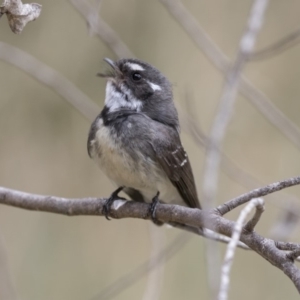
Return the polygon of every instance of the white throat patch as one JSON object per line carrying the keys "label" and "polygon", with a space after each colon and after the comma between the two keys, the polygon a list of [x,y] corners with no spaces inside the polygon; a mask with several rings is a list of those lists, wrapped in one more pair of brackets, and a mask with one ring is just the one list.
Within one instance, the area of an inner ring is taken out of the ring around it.
{"label": "white throat patch", "polygon": [[[124,84],[120,85],[121,93],[115,88],[111,81],[108,81],[106,87],[106,91],[105,104],[109,109],[111,111],[115,111],[121,108],[127,108],[133,110],[140,111],[140,110],[142,106],[142,102],[134,97],[130,90],[123,85]],[[127,102],[126,97],[126,95],[128,100]]]}

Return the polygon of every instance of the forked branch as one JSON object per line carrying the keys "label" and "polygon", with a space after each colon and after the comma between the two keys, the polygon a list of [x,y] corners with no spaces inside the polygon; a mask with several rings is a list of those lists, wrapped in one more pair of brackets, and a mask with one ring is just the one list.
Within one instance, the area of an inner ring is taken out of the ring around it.
{"label": "forked branch", "polygon": [[[193,209],[176,205],[166,204],[158,204],[156,214],[157,219],[165,223],[176,223],[190,226],[195,228],[202,227],[209,229],[221,234],[231,237],[236,227],[237,223],[224,218],[223,214],[257,197],[265,196],[285,188],[300,184],[300,177],[295,177],[257,189],[227,202],[216,209],[208,210],[203,210]],[[1,187],[0,190],[0,203],[29,210],[44,211],[72,216],[81,215],[102,215],[102,208],[105,202],[106,198],[92,198],[72,199],[49,196],[44,196],[26,193]],[[254,226],[259,220],[262,210],[260,207],[261,203],[257,203],[258,209],[253,218],[246,225],[241,232],[239,240],[286,274],[292,281],[300,293],[300,271],[293,261],[298,257],[300,245],[293,243],[288,243],[278,242],[261,236],[253,230]],[[140,203],[132,201],[116,200],[112,208],[111,217],[116,219],[123,218],[133,218],[148,219],[148,213],[149,205],[145,203]],[[292,252],[286,254],[286,250]]]}

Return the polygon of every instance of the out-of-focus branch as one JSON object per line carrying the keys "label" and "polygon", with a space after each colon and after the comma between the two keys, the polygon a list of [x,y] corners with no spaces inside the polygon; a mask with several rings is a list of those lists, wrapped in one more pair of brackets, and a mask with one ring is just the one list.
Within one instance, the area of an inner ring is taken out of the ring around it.
{"label": "out-of-focus branch", "polygon": [[[263,21],[265,11],[268,4],[268,0],[254,0],[250,13],[247,27],[240,41],[238,52],[232,68],[228,70],[226,77],[226,81],[220,101],[218,110],[214,118],[209,137],[209,142],[207,150],[207,154],[205,159],[203,181],[203,202],[204,207],[211,208],[215,206],[215,199],[218,187],[221,157],[220,152],[233,111],[240,78],[241,72],[249,54],[253,51],[257,35],[261,28]],[[214,298],[219,285],[218,276],[220,264],[219,259],[219,249],[208,240],[206,243],[207,247],[206,253],[207,261],[209,285]]]}
{"label": "out-of-focus branch", "polygon": [[41,12],[42,5],[35,3],[27,4],[23,4],[21,0],[4,0],[3,4],[0,7],[0,18],[4,14],[6,14],[10,27],[13,32],[18,34],[21,33],[28,22],[33,21],[38,18]]}
{"label": "out-of-focus branch", "polygon": [[204,52],[208,59],[212,62],[215,67],[224,73],[226,73],[229,67],[229,60],[221,50],[204,30],[200,25],[196,19],[185,7],[180,0],[159,0],[167,9],[186,32],[200,50]]}
{"label": "out-of-focus branch", "polygon": [[267,0],[255,0],[250,15],[247,28],[241,39],[237,56],[233,66],[226,76],[226,81],[223,93],[220,102],[220,106],[214,119],[209,139],[209,145],[207,157],[205,162],[204,181],[203,185],[204,203],[206,206],[210,206],[214,204],[214,200],[217,189],[218,181],[219,166],[221,158],[220,153],[221,146],[226,133],[227,127],[230,121],[234,105],[241,72],[243,67],[246,62],[247,58],[254,48],[256,37],[262,25],[264,15],[268,2]]}
{"label": "out-of-focus branch", "polygon": [[168,261],[184,247],[188,242],[191,238],[191,236],[184,233],[182,233],[174,239],[170,244],[158,253],[155,258],[150,261],[148,260],[139,266],[131,272],[117,279],[90,300],[106,300],[111,299],[119,294],[138,281],[151,272],[164,261]]}
{"label": "out-of-focus branch", "polygon": [[11,300],[17,300],[18,298],[9,270],[8,264],[7,255],[4,242],[2,236],[0,236],[0,299]]}
{"label": "out-of-focus branch", "polygon": [[272,58],[273,56],[278,55],[299,43],[300,41],[300,28],[294,32],[290,34],[271,45],[266,47],[265,48],[252,53],[249,57],[248,60],[250,61],[254,61]]}
{"label": "out-of-focus branch", "polygon": [[[54,70],[50,67],[24,51],[8,44],[0,41],[0,59],[11,64],[27,73],[50,88],[66,100],[85,117],[89,120],[92,121],[100,110],[100,107],[95,103],[70,81],[60,73]],[[263,184],[249,174],[244,171],[240,168],[222,152],[222,167],[226,173],[237,182],[248,189],[261,185]],[[183,125],[187,120],[189,124],[185,127],[191,134],[197,143],[207,148],[209,142],[207,137],[202,132],[198,125],[190,119],[191,118],[186,116],[182,121]],[[299,203],[298,198],[291,195],[284,195],[285,201],[289,201],[296,206]],[[298,215],[296,207],[290,209],[293,213]],[[281,197],[273,196],[278,199],[278,204]],[[193,112],[192,108],[189,113]]]}
{"label": "out-of-focus branch", "polygon": [[[152,271],[161,264],[167,262],[179,252],[187,243],[191,239],[191,235],[186,235],[185,233],[181,233],[178,237],[173,240],[169,245],[164,248],[154,257],[146,262],[143,263],[135,269],[111,283],[108,287],[104,288],[101,292],[90,300],[107,300],[112,298],[116,296],[134,284]],[[205,228],[204,230],[203,236],[212,240],[228,244],[230,242],[231,238],[214,232]],[[252,250],[243,243],[239,241],[237,246],[242,249],[247,250]]]}
{"label": "out-of-focus branch", "polygon": [[[218,48],[191,13],[183,5],[180,0],[160,0],[187,33],[197,46],[206,56],[213,65],[225,75],[230,65],[230,59]],[[277,128],[292,142],[300,149],[300,131],[299,127],[283,114],[271,101],[266,95],[253,85],[246,77],[242,75],[240,81],[239,89],[242,94],[265,116],[267,120]]]}
{"label": "out-of-focus branch", "polygon": [[[221,161],[221,168],[224,173],[234,181],[248,190],[253,189],[259,186],[263,186],[263,183],[255,177],[243,169],[234,161],[229,157],[222,151],[220,149]],[[187,105],[187,113],[185,113],[183,108],[179,109],[179,114],[181,121],[182,128],[191,135],[195,142],[198,146],[207,149],[209,144],[209,140],[200,127],[195,114],[195,109],[192,105],[192,101],[191,97],[186,97],[185,102]],[[300,216],[300,199],[296,196],[286,193],[278,195],[276,193],[271,196],[272,200],[271,204],[277,206],[282,210],[284,214],[291,214],[295,217],[293,219],[296,223]],[[279,227],[274,229],[278,232]],[[285,238],[289,236],[285,234]]]}
{"label": "out-of-focus branch", "polygon": [[[234,257],[238,242],[240,238],[243,229],[244,230],[252,233],[255,226],[259,220],[262,213],[264,209],[263,205],[264,203],[263,199],[259,198],[257,199],[252,199],[247,205],[241,212],[235,224],[232,235],[232,238],[229,244],[228,244],[221,272],[221,279],[220,288],[218,296],[218,300],[224,300],[228,299],[228,293],[230,278],[230,272]],[[244,222],[249,214],[256,206],[256,212],[253,218],[243,227]]]}
{"label": "out-of-focus branch", "polygon": [[13,65],[29,74],[42,83],[54,90],[72,105],[89,120],[93,120],[99,112],[100,110],[99,106],[92,101],[78,88],[74,84],[61,74],[24,51],[0,41],[0,59],[5,61]]}
{"label": "out-of-focus branch", "polygon": [[[156,212],[157,219],[165,223],[177,223],[197,228],[201,227],[205,227],[227,236],[231,236],[235,226],[235,222],[225,219],[220,212],[225,212],[231,210],[227,208],[235,207],[249,201],[254,198],[263,196],[291,186],[300,184],[300,177],[296,177],[272,184],[250,192],[238,198],[233,199],[215,209],[209,210],[203,210],[193,209],[181,206],[168,204],[158,204]],[[71,199],[49,196],[36,195],[4,188],[0,188],[0,203],[25,209],[39,211],[51,212],[70,216],[81,215],[102,215],[102,209],[106,199],[93,198]],[[294,265],[294,261],[288,257],[285,252],[279,249],[275,241],[263,237],[259,235],[254,231],[250,232],[243,231],[240,236],[240,240],[254,251],[285,273],[292,281],[300,293],[300,270]],[[145,203],[141,203],[133,201],[116,200],[112,206],[111,217],[116,218],[139,218],[144,219],[148,217],[149,205]],[[279,245],[283,248],[287,243],[282,243]],[[294,249],[298,249],[292,242],[288,245],[294,245]]]}
{"label": "out-of-focus branch", "polygon": [[[287,203],[288,210],[284,210],[280,212],[279,216],[275,222],[274,222],[273,226],[270,230],[270,237],[276,240],[278,240],[287,241],[299,225],[300,218],[299,215],[299,211],[298,206],[292,205],[291,203]],[[281,197],[284,201],[286,195],[282,195]]]}
{"label": "out-of-focus branch", "polygon": [[71,3],[76,9],[85,19],[91,32],[92,32],[99,36],[100,39],[116,54],[118,58],[134,57],[133,53],[130,50],[114,30],[99,16],[99,12],[91,5],[87,1],[77,0],[70,0]]}
{"label": "out-of-focus branch", "polygon": [[[166,261],[166,257],[162,256],[160,263],[153,271],[149,273],[145,290],[143,295],[142,300],[155,300],[161,299],[161,295],[164,281],[164,270]],[[150,224],[149,230],[150,234],[151,248],[149,263],[149,269],[153,265],[155,265],[158,255],[161,251],[165,242],[165,231],[162,230],[158,230],[158,228],[154,228],[154,224]]]}

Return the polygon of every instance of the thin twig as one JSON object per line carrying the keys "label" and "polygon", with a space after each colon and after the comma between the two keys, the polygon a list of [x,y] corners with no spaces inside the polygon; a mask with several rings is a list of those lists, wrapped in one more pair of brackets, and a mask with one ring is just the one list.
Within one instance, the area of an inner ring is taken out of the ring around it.
{"label": "thin twig", "polygon": [[[197,46],[206,56],[213,65],[224,74],[226,74],[230,66],[230,61],[229,59],[212,40],[192,14],[184,7],[180,0],[160,0],[187,33],[190,38],[194,41]],[[293,143],[300,149],[300,128],[280,111],[264,93],[254,86],[252,82],[242,75],[240,81],[239,90],[266,118],[273,125],[279,130]]]}
{"label": "thin twig", "polygon": [[240,238],[245,220],[251,211],[256,207],[256,210],[257,211],[261,211],[257,207],[263,207],[263,201],[260,197],[259,199],[254,199],[250,201],[247,205],[241,212],[235,224],[233,231],[231,240],[227,247],[227,248],[222,268],[221,273],[221,280],[219,292],[218,296],[218,300],[226,300],[228,297],[228,293],[230,278],[230,272],[238,242]]}
{"label": "thin twig", "polygon": [[101,40],[116,54],[118,58],[134,57],[133,53],[130,50],[127,46],[113,29],[100,17],[96,8],[91,5],[86,1],[78,0],[70,0],[70,2],[76,9],[86,20],[90,30],[97,35],[98,35]]}
{"label": "thin twig", "polygon": [[[228,72],[219,107],[213,122],[212,128],[210,132],[208,149],[204,164],[203,187],[202,185],[203,195],[203,206],[209,208],[215,207],[215,199],[218,187],[218,182],[221,158],[220,152],[233,111],[241,72],[249,54],[253,51],[257,35],[262,25],[265,11],[269,0],[255,0],[250,13],[247,27],[240,41],[238,52],[232,67]],[[208,277],[210,289],[213,294],[216,292],[219,285],[217,273],[219,272],[220,263],[219,258],[219,249],[208,240],[206,242],[207,247],[206,252],[208,271]]]}
{"label": "thin twig", "polygon": [[220,105],[217,113],[214,119],[209,139],[209,147],[207,157],[205,161],[203,189],[204,199],[204,206],[211,207],[214,205],[214,199],[216,194],[218,182],[219,165],[221,159],[219,151],[222,147],[223,140],[225,136],[227,128],[231,118],[233,110],[241,72],[247,58],[254,48],[256,37],[262,25],[264,13],[268,4],[268,0],[255,0],[250,15],[247,28],[241,39],[239,48],[236,59],[231,69],[226,76],[226,83],[220,101]]}
{"label": "thin twig", "polygon": [[262,198],[257,198],[252,200],[251,200],[249,204],[252,203],[254,203],[256,210],[254,216],[245,224],[244,229],[245,231],[252,232],[259,221],[264,211],[264,202]]}
{"label": "thin twig", "polygon": [[262,197],[269,194],[276,192],[288,187],[294,186],[300,184],[300,177],[294,177],[289,179],[273,183],[266,186],[262,188],[258,188],[233,199],[230,200],[221,205],[216,208],[220,215],[223,215],[227,213],[237,207],[249,201],[254,198]]}
{"label": "thin twig", "polygon": [[165,242],[165,230],[158,230],[158,228],[152,224],[150,224],[149,227],[150,234],[151,248],[149,263],[149,269],[153,265],[157,266],[153,271],[148,274],[147,284],[143,295],[142,300],[157,300],[161,298],[161,296],[164,280],[164,269],[166,261],[165,257],[161,257],[159,265],[156,263],[158,255],[161,251]]}
{"label": "thin twig", "polygon": [[187,235],[182,233],[174,239],[168,246],[159,252],[153,260],[149,264],[149,260],[148,260],[136,268],[131,272],[123,276],[112,282],[112,283],[91,299],[92,300],[107,300],[112,298],[116,296],[138,281],[155,269],[159,265],[160,265],[162,261],[168,261],[184,247],[191,238],[191,235]]}
{"label": "thin twig", "polygon": [[[100,299],[102,300],[106,299],[107,300],[112,298],[128,288],[137,282],[146,275],[153,270],[169,260],[185,246],[192,236],[182,233],[176,239],[158,253],[152,259],[145,262],[140,265],[129,273],[113,282],[96,296],[92,300]],[[205,229],[202,233],[203,237],[216,241],[228,244],[232,238],[217,233],[212,231],[213,230]],[[181,228],[177,222],[176,227],[195,234],[199,234],[199,230],[189,230],[194,227],[189,227],[182,225]],[[246,250],[252,250],[243,243],[239,241],[236,247]],[[173,222],[172,224],[173,228],[175,224]]]}
{"label": "thin twig", "polygon": [[300,244],[295,243],[285,242],[278,241],[274,243],[276,244],[275,245],[278,249],[286,251],[291,251],[295,250],[300,249]]}
{"label": "thin twig", "polygon": [[[203,236],[212,240],[228,244],[231,240],[231,238],[223,235],[221,235],[213,231],[208,229],[204,229],[204,233]],[[250,248],[243,243],[239,241],[238,240],[237,247],[246,250],[251,250]]]}
{"label": "thin twig", "polygon": [[61,74],[24,51],[0,41],[0,59],[5,61],[13,65],[29,74],[42,83],[51,88],[66,100],[88,119],[93,121],[100,110],[99,106],[88,98],[81,90],[77,88],[74,84]]}
{"label": "thin twig", "polygon": [[295,250],[294,250],[291,252],[287,254],[287,258],[293,260],[293,261],[299,257],[300,255],[300,248]]}
{"label": "thin twig", "polygon": [[5,248],[5,244],[2,236],[0,236],[0,299],[11,300],[17,300],[18,298],[16,290],[11,276],[8,264],[7,253],[6,249]]}
{"label": "thin twig", "polygon": [[272,58],[276,55],[278,55],[294,46],[300,42],[300,27],[299,29],[276,42],[268,46],[261,50],[259,50],[251,54],[248,59],[250,61],[254,61]]}
{"label": "thin twig", "polygon": [[[252,175],[243,169],[233,160],[224,153],[225,152],[219,150],[221,157],[221,163],[220,167],[224,173],[237,183],[249,190],[263,185],[264,184]],[[199,147],[202,147],[207,150],[209,144],[209,140],[208,138],[201,129],[194,113],[196,110],[192,107],[191,102],[192,102],[190,97],[186,97],[187,113],[184,112],[183,108],[178,109],[180,117],[182,128],[189,133]],[[278,207],[286,213],[294,215],[294,221],[300,217],[300,204],[299,198],[290,194],[284,193],[280,195],[273,194],[271,204]]]}
{"label": "thin twig", "polygon": [[159,0],[167,9],[179,23],[195,43],[199,49],[201,49],[207,57],[216,67],[218,69],[224,73],[226,73],[229,67],[229,60],[221,50],[199,24],[195,17],[187,10],[180,0]]}

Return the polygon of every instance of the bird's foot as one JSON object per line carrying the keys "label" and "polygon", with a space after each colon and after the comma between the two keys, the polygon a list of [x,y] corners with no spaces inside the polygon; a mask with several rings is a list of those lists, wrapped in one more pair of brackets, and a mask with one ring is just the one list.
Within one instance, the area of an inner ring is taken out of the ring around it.
{"label": "bird's foot", "polygon": [[111,212],[111,207],[114,201],[119,199],[123,200],[127,200],[126,199],[118,196],[118,193],[122,191],[124,187],[122,187],[124,186],[120,187],[113,192],[109,198],[108,198],[103,206],[102,212],[105,216],[107,220],[111,220],[109,218],[110,210]]}
{"label": "bird's foot", "polygon": [[163,225],[163,222],[162,222],[158,220],[157,221],[156,214],[156,209],[157,205],[159,202],[159,196],[160,192],[156,192],[158,193],[153,197],[152,202],[150,205],[149,211],[148,213],[150,216],[154,224],[159,225],[159,226]]}

